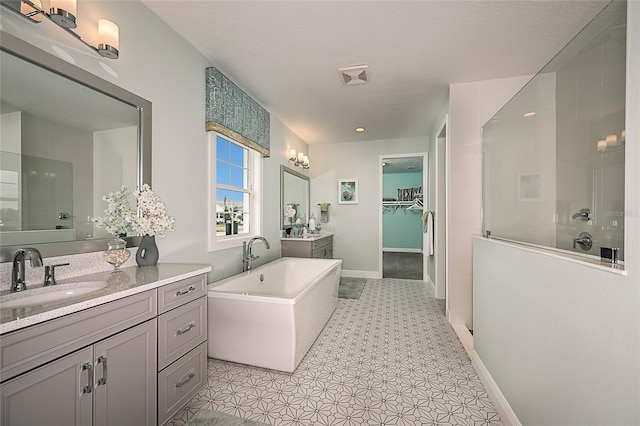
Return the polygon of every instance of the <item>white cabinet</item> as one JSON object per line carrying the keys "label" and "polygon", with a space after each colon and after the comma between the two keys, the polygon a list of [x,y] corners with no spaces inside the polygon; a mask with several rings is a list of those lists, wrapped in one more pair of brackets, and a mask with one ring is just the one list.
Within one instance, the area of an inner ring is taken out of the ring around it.
{"label": "white cabinet", "polygon": [[156,395],[155,369],[156,318],[73,353],[5,383],[1,385],[2,403],[2,425],[41,425],[152,425],[156,423],[155,403]]}

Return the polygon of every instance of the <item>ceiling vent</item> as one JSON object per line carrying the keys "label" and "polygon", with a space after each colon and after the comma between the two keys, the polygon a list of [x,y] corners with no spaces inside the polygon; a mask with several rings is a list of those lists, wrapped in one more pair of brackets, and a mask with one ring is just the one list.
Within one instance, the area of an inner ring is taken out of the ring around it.
{"label": "ceiling vent", "polygon": [[357,65],[359,66],[354,66],[339,68],[339,72],[341,80],[344,85],[356,85],[368,83],[370,80],[370,76],[369,67],[366,65]]}

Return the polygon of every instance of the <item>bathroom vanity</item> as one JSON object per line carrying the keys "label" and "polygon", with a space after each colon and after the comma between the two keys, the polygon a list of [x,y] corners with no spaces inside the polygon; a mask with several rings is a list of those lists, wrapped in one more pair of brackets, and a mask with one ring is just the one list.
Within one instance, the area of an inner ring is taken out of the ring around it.
{"label": "bathroom vanity", "polygon": [[0,369],[1,423],[6,426],[46,424],[83,425],[91,424],[146,425],[163,424],[188,402],[207,381],[206,273],[210,271],[209,266],[176,264],[159,264],[153,267],[128,267],[117,273],[102,272],[66,280],[64,284],[106,282],[105,286],[89,294],[45,304],[10,308],[0,307]]}
{"label": "bathroom vanity", "polygon": [[333,234],[329,233],[322,233],[320,234],[311,234],[301,238],[281,238],[281,253],[282,257],[295,257],[312,258],[333,259]]}

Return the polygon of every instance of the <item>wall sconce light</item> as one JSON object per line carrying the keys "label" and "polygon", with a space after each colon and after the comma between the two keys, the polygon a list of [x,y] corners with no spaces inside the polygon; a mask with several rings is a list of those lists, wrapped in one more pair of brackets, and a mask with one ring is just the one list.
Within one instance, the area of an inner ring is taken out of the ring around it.
{"label": "wall sconce light", "polygon": [[308,169],[309,167],[309,157],[305,155],[301,152],[296,153],[296,149],[290,149],[289,154],[289,161],[293,163],[296,167],[300,166],[304,169]]}
{"label": "wall sconce light", "polygon": [[50,9],[49,18],[59,26],[68,29],[72,29],[77,27],[76,14],[77,16],[77,6],[75,0],[50,0]]}
{"label": "wall sconce light", "polygon": [[607,147],[607,143],[606,140],[601,140],[597,142],[597,150],[598,152],[602,152],[606,151]]}
{"label": "wall sconce light", "polygon": [[119,27],[114,23],[105,19],[98,20],[98,47],[93,46],[88,43],[72,30],[77,27],[77,9],[76,0],[50,0],[50,8],[48,13],[43,9],[41,0],[20,0],[19,2],[13,1],[14,2],[4,1],[0,2],[5,7],[33,23],[41,23],[43,15],[64,30],[75,37],[88,47],[100,55],[110,59],[117,59],[119,56]]}

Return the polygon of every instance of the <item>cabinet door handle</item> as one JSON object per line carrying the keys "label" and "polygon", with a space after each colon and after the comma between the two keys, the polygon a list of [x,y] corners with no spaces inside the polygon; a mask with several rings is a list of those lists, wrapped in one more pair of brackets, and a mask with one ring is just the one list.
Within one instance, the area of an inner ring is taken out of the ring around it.
{"label": "cabinet door handle", "polygon": [[188,332],[195,327],[197,326],[192,322],[193,323],[190,323],[186,326],[180,329],[176,332],[176,335],[182,335]]}
{"label": "cabinet door handle", "polygon": [[176,296],[180,296],[185,295],[196,290],[197,289],[193,286],[191,286],[186,290],[182,291],[178,291],[176,292]]}
{"label": "cabinet door handle", "polygon": [[176,386],[178,388],[182,387],[194,377],[195,377],[195,373],[192,370],[177,383]]}
{"label": "cabinet door handle", "polygon": [[82,393],[85,394],[91,393],[93,388],[93,372],[92,374],[93,367],[91,363],[84,363],[81,367],[81,372],[87,370],[88,374],[88,381],[87,385],[82,388]]}
{"label": "cabinet door handle", "polygon": [[102,377],[97,381],[97,385],[96,386],[102,385],[106,385],[107,381],[107,361],[106,357],[102,356],[100,356],[97,361],[98,364],[103,364],[102,367]]}

